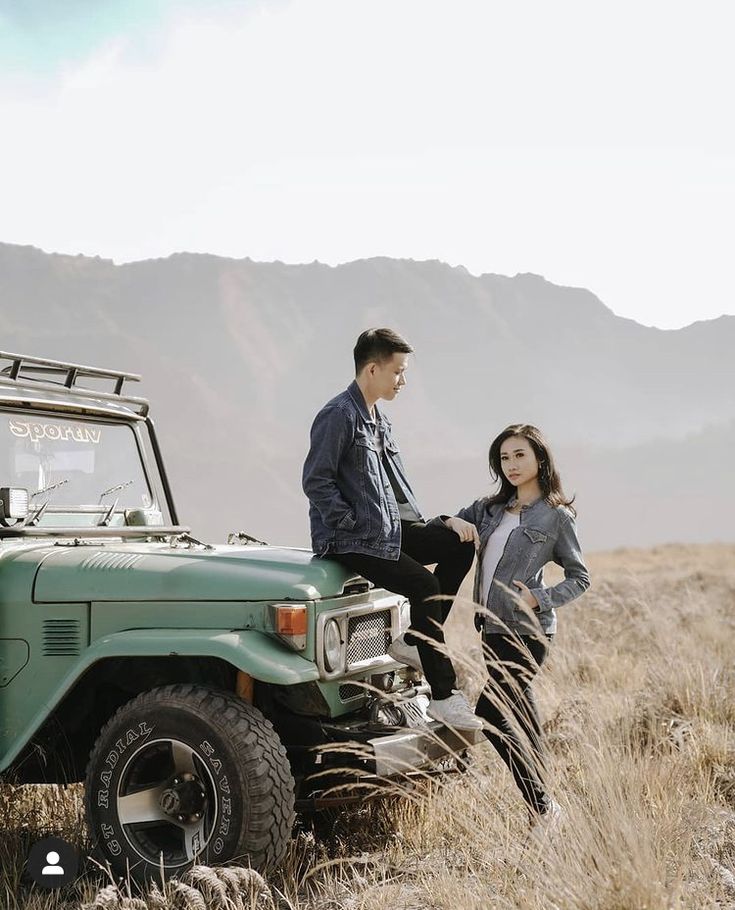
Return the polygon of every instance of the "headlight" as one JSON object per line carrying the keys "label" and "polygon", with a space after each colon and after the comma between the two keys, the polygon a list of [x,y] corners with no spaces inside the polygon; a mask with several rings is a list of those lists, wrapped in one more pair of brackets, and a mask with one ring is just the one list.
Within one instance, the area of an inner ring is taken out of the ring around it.
{"label": "headlight", "polygon": [[327,621],[324,627],[323,637],[325,666],[328,671],[332,672],[341,667],[342,653],[342,644],[339,624],[336,620],[332,619]]}

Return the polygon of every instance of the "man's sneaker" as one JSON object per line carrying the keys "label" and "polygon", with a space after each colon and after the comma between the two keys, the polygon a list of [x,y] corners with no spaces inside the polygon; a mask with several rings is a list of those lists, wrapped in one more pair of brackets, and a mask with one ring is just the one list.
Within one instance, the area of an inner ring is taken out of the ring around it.
{"label": "man's sneaker", "polygon": [[434,719],[452,728],[459,730],[482,730],[482,721],[471,709],[464,695],[459,691],[455,690],[453,694],[447,698],[438,700],[432,699],[427,708],[427,713]]}
{"label": "man's sneaker", "polygon": [[563,821],[565,813],[561,806],[555,800],[550,799],[547,811],[541,814],[534,813],[530,823],[531,834],[538,839],[544,839],[558,830]]}
{"label": "man's sneaker", "polygon": [[405,632],[391,642],[387,652],[390,657],[397,662],[407,665],[419,671],[423,670],[422,665],[417,646],[405,643]]}

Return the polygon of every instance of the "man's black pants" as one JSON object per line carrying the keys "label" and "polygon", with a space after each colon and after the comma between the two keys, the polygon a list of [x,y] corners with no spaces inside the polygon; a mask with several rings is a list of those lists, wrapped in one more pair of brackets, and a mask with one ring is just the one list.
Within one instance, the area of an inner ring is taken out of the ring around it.
{"label": "man's black pants", "polygon": [[[332,558],[380,587],[408,597],[410,603],[411,629],[429,638],[406,636],[407,644],[417,644],[424,673],[435,700],[449,697],[456,686],[456,676],[450,659],[444,652],[443,624],[449,614],[452,604],[450,599],[433,599],[436,595],[455,596],[474,559],[474,546],[472,542],[462,543],[455,532],[443,525],[402,521],[401,551],[397,561],[356,553],[332,554]],[[424,567],[434,563],[436,567],[433,573]]]}
{"label": "man's black pants", "polygon": [[548,654],[549,639],[541,633],[536,637],[510,634],[490,634],[485,637],[485,658],[489,679],[479,698],[475,711],[490,726],[483,731],[512,773],[515,781],[529,808],[536,813],[544,813],[548,808],[540,717],[530,683]]}

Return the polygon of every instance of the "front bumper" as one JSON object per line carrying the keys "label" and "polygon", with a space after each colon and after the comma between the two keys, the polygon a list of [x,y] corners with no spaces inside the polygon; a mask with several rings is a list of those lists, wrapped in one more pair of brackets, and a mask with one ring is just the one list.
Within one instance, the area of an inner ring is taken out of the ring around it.
{"label": "front bumper", "polygon": [[430,770],[444,760],[460,756],[467,748],[485,740],[482,731],[471,730],[455,731],[438,722],[434,721],[427,724],[424,728],[404,730],[393,734],[376,737],[367,742],[373,753],[373,766],[372,771],[378,778],[391,778],[418,771]]}
{"label": "front bumper", "polygon": [[366,799],[407,792],[418,782],[429,777],[464,770],[467,749],[484,740],[481,731],[454,731],[439,723],[431,721],[423,729],[403,729],[365,739],[356,738],[315,748],[317,763],[299,782],[296,808],[300,811],[316,811],[352,803],[361,803]]}
{"label": "front bumper", "polygon": [[454,730],[428,716],[428,687],[421,685],[378,698],[374,698],[358,712],[331,719],[277,712],[272,718],[277,731],[287,750],[297,785],[297,808],[316,809],[362,799],[380,792],[402,790],[409,781],[464,768],[467,749],[485,740],[481,730]]}
{"label": "front bumper", "polygon": [[428,717],[425,710],[428,699],[420,697],[401,702],[404,726],[396,726],[356,720],[321,723],[320,728],[322,742],[308,750],[310,756],[300,790],[303,796],[322,805],[336,804],[391,788],[392,781],[402,787],[407,780],[461,769],[464,765],[463,758],[468,748],[485,740],[481,730],[454,730]]}

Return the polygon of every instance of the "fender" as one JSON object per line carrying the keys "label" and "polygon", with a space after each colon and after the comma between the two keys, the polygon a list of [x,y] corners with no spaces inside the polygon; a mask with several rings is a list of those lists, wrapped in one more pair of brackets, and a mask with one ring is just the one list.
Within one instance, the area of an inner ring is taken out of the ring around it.
{"label": "fender", "polygon": [[32,737],[78,680],[92,665],[106,658],[160,656],[192,656],[220,658],[262,682],[283,685],[292,685],[317,680],[319,676],[318,667],[263,633],[254,630],[170,629],[137,629],[113,633],[96,640],[84,652],[40,710],[16,739],[12,748],[4,755],[0,764],[0,771],[5,770],[17,757]]}

